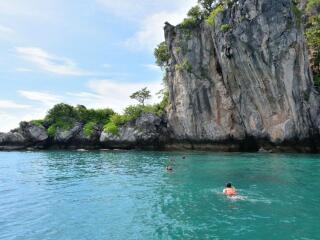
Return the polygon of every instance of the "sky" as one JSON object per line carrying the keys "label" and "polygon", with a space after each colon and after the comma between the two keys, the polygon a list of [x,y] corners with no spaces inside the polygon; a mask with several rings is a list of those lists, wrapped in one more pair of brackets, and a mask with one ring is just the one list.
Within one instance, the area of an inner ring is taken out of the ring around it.
{"label": "sky", "polygon": [[60,0],[0,0],[0,132],[4,132],[17,127],[20,121],[26,121],[43,118],[48,110],[55,104],[62,102],[74,105],[81,104],[91,108],[111,108],[120,113],[127,106],[135,103],[129,96],[134,92],[144,87],[148,87],[152,91],[153,96],[149,103],[159,102],[156,92],[163,88],[162,84],[163,72],[156,66],[153,51],[157,44],[163,41],[163,28],[165,20],[175,25],[181,22],[190,8],[196,4],[196,0]]}

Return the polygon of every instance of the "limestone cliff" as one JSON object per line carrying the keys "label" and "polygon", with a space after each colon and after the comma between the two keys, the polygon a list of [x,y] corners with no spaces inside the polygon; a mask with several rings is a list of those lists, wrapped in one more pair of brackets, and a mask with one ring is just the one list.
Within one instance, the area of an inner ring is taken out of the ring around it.
{"label": "limestone cliff", "polygon": [[294,13],[291,0],[238,0],[227,6],[221,13],[217,14],[213,26],[202,21],[198,26],[187,28],[179,25],[175,27],[167,23],[165,27],[165,38],[170,54],[170,58],[167,70],[167,80],[169,92],[170,104],[168,108],[168,118],[169,124],[173,131],[175,139],[180,141],[207,142],[242,141],[249,138],[279,144],[287,142],[300,142],[318,139],[320,124],[320,97],[313,85],[303,29],[298,22]]}

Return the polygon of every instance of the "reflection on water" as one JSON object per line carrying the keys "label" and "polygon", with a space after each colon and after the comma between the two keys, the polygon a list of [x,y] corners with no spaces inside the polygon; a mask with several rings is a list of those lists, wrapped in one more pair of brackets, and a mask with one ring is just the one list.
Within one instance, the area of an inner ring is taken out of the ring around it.
{"label": "reflection on water", "polygon": [[[288,232],[291,239],[312,239],[320,234],[317,226],[320,221],[320,193],[318,189],[320,175],[318,171],[320,164],[318,155],[223,154],[192,152],[188,153],[119,151],[101,152],[81,152],[54,151],[50,152],[0,152],[0,239],[26,239],[30,240],[49,239],[215,239],[288,239]],[[230,181],[234,183],[243,199],[230,199],[221,194],[224,184]],[[164,168],[173,159],[173,173],[168,173]]]}

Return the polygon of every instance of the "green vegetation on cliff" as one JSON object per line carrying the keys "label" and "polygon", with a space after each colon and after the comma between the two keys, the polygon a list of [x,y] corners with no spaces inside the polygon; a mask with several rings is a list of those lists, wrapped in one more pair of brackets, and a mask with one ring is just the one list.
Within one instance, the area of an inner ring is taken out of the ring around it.
{"label": "green vegetation on cliff", "polygon": [[308,0],[306,5],[304,14],[306,15],[305,32],[309,50],[310,60],[312,70],[314,77],[314,83],[316,87],[320,88],[320,0]]}
{"label": "green vegetation on cliff", "polygon": [[45,127],[49,136],[53,138],[56,134],[57,130],[62,131],[70,130],[78,124],[82,126],[83,134],[87,137],[91,137],[96,129],[98,131],[103,129],[107,132],[114,134],[118,134],[118,127],[128,122],[136,119],[143,113],[152,113],[163,117],[168,101],[168,94],[165,90],[161,93],[162,97],[162,101],[160,103],[151,105],[145,105],[145,100],[151,97],[150,92],[147,88],[144,88],[132,94],[130,98],[136,99],[141,104],[128,106],[125,110],[123,114],[119,114],[108,108],[104,109],[87,109],[84,105],[79,105],[75,107],[64,103],[57,104],[51,109],[48,112],[44,119],[30,121],[32,124]]}
{"label": "green vegetation on cliff", "polygon": [[111,109],[87,109],[84,105],[79,105],[75,107],[67,104],[62,103],[56,105],[48,111],[48,113],[43,121],[43,125],[47,126],[49,136],[55,136],[57,129],[64,131],[69,130],[74,127],[75,123],[80,123],[84,125],[83,131],[86,136],[90,137],[92,133],[95,126],[100,125],[104,125],[115,112]]}
{"label": "green vegetation on cliff", "polygon": [[169,49],[166,43],[165,42],[161,42],[154,51],[154,55],[156,59],[156,63],[162,68],[166,67],[168,64],[169,59],[170,61],[170,56]]}
{"label": "green vegetation on cliff", "polygon": [[195,6],[191,8],[187,14],[187,18],[185,18],[179,26],[183,28],[191,28],[197,26],[202,20],[203,16],[202,11],[200,7],[201,6]]}
{"label": "green vegetation on cliff", "polygon": [[162,95],[162,100],[160,103],[152,105],[141,105],[143,104],[129,106],[125,109],[123,114],[115,114],[111,116],[110,121],[105,124],[104,129],[105,131],[110,133],[113,134],[117,134],[119,126],[134,120],[138,118],[142,113],[151,113],[161,117],[162,116],[164,115],[166,106],[168,105],[168,92],[165,91],[161,93]]}
{"label": "green vegetation on cliff", "polygon": [[215,23],[215,19],[218,14],[223,11],[223,5],[221,4],[217,4],[210,13],[210,14],[206,19],[207,24],[212,25],[216,24]]}

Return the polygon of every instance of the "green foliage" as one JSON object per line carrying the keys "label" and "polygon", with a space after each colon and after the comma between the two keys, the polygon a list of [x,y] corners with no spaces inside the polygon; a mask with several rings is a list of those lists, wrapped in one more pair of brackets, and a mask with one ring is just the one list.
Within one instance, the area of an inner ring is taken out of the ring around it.
{"label": "green foliage", "polygon": [[47,130],[48,136],[53,137],[55,136],[56,132],[56,126],[55,125],[51,125]]}
{"label": "green foliage", "polygon": [[183,28],[191,28],[196,26],[201,22],[202,18],[202,14],[201,10],[199,6],[195,6],[191,8],[187,14],[188,17],[183,20],[183,21],[179,26]]}
{"label": "green foliage", "polygon": [[85,136],[90,137],[91,137],[94,131],[94,129],[97,124],[97,122],[91,121],[87,123],[86,123],[83,128],[83,132]]}
{"label": "green foliage", "polygon": [[56,132],[58,129],[62,131],[66,131],[72,128],[73,126],[73,124],[69,122],[66,122],[62,120],[59,120],[54,123],[55,124],[50,125],[48,129],[47,128],[47,132],[50,137],[54,137],[56,133]]}
{"label": "green foliage", "polygon": [[165,42],[161,42],[154,51],[154,57],[155,55],[157,65],[159,65],[161,67],[165,67],[167,66],[170,59],[170,56],[169,49],[166,43]]}
{"label": "green foliage", "polygon": [[217,15],[223,11],[223,9],[224,9],[222,4],[220,3],[221,4],[217,4],[214,8],[210,13],[210,14],[206,20],[207,24],[212,25],[216,24],[215,23],[215,19]]}
{"label": "green foliage", "polygon": [[181,64],[177,64],[175,67],[177,71],[184,71],[191,72],[192,70],[192,66],[187,59],[184,59],[183,63]]}
{"label": "green foliage", "polygon": [[119,128],[119,126],[123,125],[131,121],[133,121],[137,119],[142,113],[151,113],[155,114],[159,116],[163,116],[165,109],[168,104],[168,92],[164,91],[162,91],[163,98],[161,102],[159,104],[149,105],[132,105],[127,107],[124,111],[123,115],[118,114],[114,114],[110,119],[108,123],[104,125],[104,131],[115,135],[118,134]]}
{"label": "green foliage", "polygon": [[146,100],[151,98],[151,94],[149,90],[148,90],[147,87],[144,88],[134,93],[129,97],[132,99],[133,99],[137,100],[140,104],[144,105],[145,101]]}
{"label": "green foliage", "polygon": [[87,109],[85,106],[81,105],[74,107],[67,104],[61,103],[56,105],[51,109],[48,112],[44,120],[35,120],[30,122],[35,124],[39,124],[43,125],[45,121],[49,126],[47,130],[49,136],[53,137],[56,133],[57,129],[64,131],[71,129],[75,124],[76,122],[80,122],[84,124],[83,132],[87,136],[91,136],[93,130],[96,125],[103,125],[108,122],[110,117],[115,114],[113,110],[108,108],[104,109]]}
{"label": "green foliage", "polygon": [[229,30],[230,28],[231,30],[231,25],[229,24],[222,24],[220,28],[221,30],[221,31],[225,32]]}
{"label": "green foliage", "polygon": [[43,126],[44,124],[44,120],[34,120],[30,121],[30,123],[35,125],[38,126]]}
{"label": "green foliage", "polygon": [[299,9],[298,3],[297,1],[293,1],[292,7],[292,11],[295,16],[297,26],[298,25],[300,25],[302,21],[303,12]]}
{"label": "green foliage", "polygon": [[197,20],[201,20],[202,16],[201,8],[198,5],[193,7],[188,11],[187,16],[189,17]]}
{"label": "green foliage", "polygon": [[114,135],[117,135],[119,131],[118,126],[114,123],[111,121],[104,126],[104,131],[108,133],[110,133]]}
{"label": "green foliage", "polygon": [[113,115],[110,119],[110,121],[114,123],[114,124],[118,126],[121,125],[125,124],[126,123],[130,120],[128,116],[126,115],[114,114],[116,115]]}
{"label": "green foliage", "polygon": [[145,106],[139,105],[130,105],[132,106],[128,106],[124,111],[124,113],[125,119],[129,121],[137,119],[143,112],[148,112],[149,108],[150,110],[150,105]]}
{"label": "green foliage", "polygon": [[153,113],[154,113],[160,117],[164,115],[166,107],[168,106],[169,102],[169,92],[164,90],[161,94],[163,95],[162,97],[162,101],[158,104],[154,105]]}
{"label": "green foliage", "polygon": [[307,41],[309,46],[315,49],[320,49],[320,13],[319,15],[312,18],[312,21],[310,18],[310,26],[307,28],[306,33]]}
{"label": "green foliage", "polygon": [[307,11],[310,12],[315,9],[319,9],[320,7],[320,0],[308,0],[306,8]]}
{"label": "green foliage", "polygon": [[78,114],[76,110],[73,106],[68,105],[68,104],[61,103],[56,105],[51,109],[49,110],[47,116],[45,117],[46,121],[51,122],[56,122],[62,120],[68,121],[75,120],[78,118]]}
{"label": "green foliage", "polygon": [[74,126],[76,122],[80,122],[84,124],[83,128],[84,136],[91,137],[96,126],[104,126],[104,130],[113,134],[117,134],[119,126],[136,119],[143,113],[153,113],[158,115],[162,115],[167,104],[167,96],[158,104],[152,105],[144,105],[144,100],[150,97],[150,91],[145,88],[132,95],[133,98],[138,100],[143,104],[139,105],[129,106],[124,110],[124,115],[117,114],[111,109],[87,109],[85,106],[79,105],[75,107],[63,103],[55,105],[52,109],[49,110],[44,120],[34,120],[30,123],[43,126],[44,122],[48,125],[47,132],[50,137],[54,137],[58,129],[62,131],[70,130]]}
{"label": "green foliage", "polygon": [[192,18],[188,17],[190,18],[184,18],[184,20],[178,25],[182,28],[190,28],[195,27],[198,23],[198,21],[196,19]]}
{"label": "green foliage", "polygon": [[114,111],[113,110],[108,108],[104,109],[88,109],[84,106],[80,105],[78,105],[75,109],[77,113],[77,119],[78,121],[86,123],[87,122],[95,122],[98,124],[104,124],[114,113]]}
{"label": "green foliage", "polygon": [[202,7],[202,8],[206,10],[204,11],[211,12],[213,10],[213,6],[216,1],[214,0],[198,0],[198,2]]}

